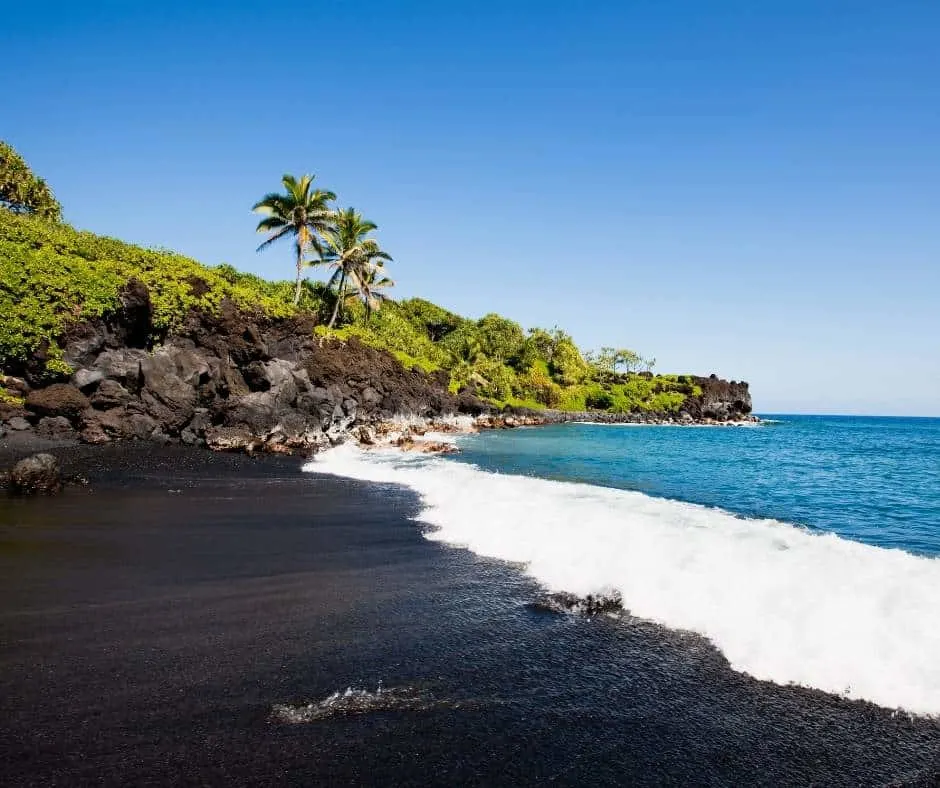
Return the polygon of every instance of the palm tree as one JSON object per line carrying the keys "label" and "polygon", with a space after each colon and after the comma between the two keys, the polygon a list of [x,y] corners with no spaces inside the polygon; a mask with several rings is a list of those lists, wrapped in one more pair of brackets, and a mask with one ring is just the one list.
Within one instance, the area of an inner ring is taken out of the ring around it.
{"label": "palm tree", "polygon": [[373,311],[377,311],[385,301],[390,300],[390,296],[383,292],[383,289],[394,286],[394,281],[384,275],[383,265],[381,261],[370,265],[365,270],[355,272],[354,281],[355,290],[352,295],[361,299],[366,309],[367,320],[371,320]]}
{"label": "palm tree", "polygon": [[330,287],[335,287],[337,296],[328,328],[332,328],[347,297],[347,286],[350,281],[356,285],[365,279],[370,268],[381,267],[384,261],[389,261],[393,258],[382,250],[374,239],[366,238],[369,233],[378,228],[376,224],[364,218],[361,214],[350,207],[335,214],[334,226],[322,233],[323,246],[321,261],[330,265],[335,270],[329,281]]}
{"label": "palm tree", "polygon": [[305,175],[298,179],[286,173],[281,180],[286,193],[269,193],[253,206],[252,211],[266,215],[257,225],[257,231],[269,233],[268,237],[258,248],[259,252],[282,238],[293,237],[296,251],[296,284],[293,304],[297,305],[300,299],[302,274],[305,263],[304,257],[307,250],[312,249],[321,257],[320,237],[331,229],[335,213],[327,204],[337,198],[333,192],[311,188],[315,175]]}

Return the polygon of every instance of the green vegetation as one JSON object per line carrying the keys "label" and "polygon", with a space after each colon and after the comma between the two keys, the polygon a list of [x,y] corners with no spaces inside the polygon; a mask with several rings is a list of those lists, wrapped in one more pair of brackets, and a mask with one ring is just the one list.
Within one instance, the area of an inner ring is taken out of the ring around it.
{"label": "green vegetation", "polygon": [[7,388],[8,382],[5,376],[0,373],[0,404],[9,405],[16,407],[22,407],[25,401],[21,395],[15,391]]}
{"label": "green vegetation", "polygon": [[13,147],[6,142],[0,141],[0,206],[15,213],[32,214],[58,222],[61,218],[61,207],[46,182],[35,176],[26,163]]}
{"label": "green vegetation", "polygon": [[330,266],[334,271],[327,285],[336,291],[335,305],[329,323],[330,329],[334,326],[339,315],[344,312],[344,306],[350,293],[350,284],[354,289],[352,296],[361,296],[369,317],[379,300],[378,287],[391,285],[391,280],[376,280],[377,272],[391,257],[379,247],[376,240],[365,237],[378,227],[375,223],[365,219],[351,207],[335,213],[332,226],[322,232],[321,262]]}
{"label": "green vegetation", "polygon": [[[254,208],[265,215],[257,229],[268,234],[261,249],[283,238],[294,241],[296,280],[271,282],[226,265],[207,267],[176,253],[146,249],[72,228],[45,218],[41,211],[0,210],[0,366],[10,369],[42,349],[49,376],[69,372],[61,346],[63,335],[71,323],[100,316],[116,308],[121,288],[134,277],[148,286],[154,308],[155,341],[181,323],[191,309],[217,311],[223,299],[272,318],[311,313],[317,321],[316,333],[346,339],[352,337],[391,352],[407,367],[448,371],[453,392],[468,387],[496,404],[575,410],[669,413],[678,411],[687,396],[701,393],[688,377],[651,374],[653,363],[626,349],[602,348],[598,354],[582,354],[570,336],[558,328],[525,330],[513,321],[494,313],[472,321],[418,297],[396,302],[382,292],[393,284],[384,274],[384,262],[392,259],[369,235],[377,227],[352,208],[337,212],[327,206],[336,197],[330,192],[312,189],[312,176],[282,178],[285,194],[268,194]],[[311,282],[303,277],[307,266],[323,264],[333,268],[328,282]]]}
{"label": "green vegetation", "polygon": [[296,280],[293,304],[298,304],[300,300],[304,267],[310,264],[304,257],[312,249],[322,258],[320,236],[332,227],[334,215],[328,204],[337,198],[334,193],[318,189],[311,190],[314,175],[305,175],[298,179],[286,173],[281,179],[286,193],[269,193],[253,206],[252,211],[266,215],[257,225],[257,232],[269,233],[267,238],[258,248],[258,252],[282,239],[293,239],[295,247]]}
{"label": "green vegetation", "polygon": [[209,268],[183,256],[167,252],[149,250],[26,215],[17,215],[0,209],[0,335],[0,365],[7,366],[26,357],[39,347],[46,346],[49,372],[66,372],[59,340],[69,323],[100,316],[117,305],[119,290],[132,278],[137,278],[150,288],[155,325],[160,332],[170,331],[194,307],[213,311],[226,296],[245,309],[256,309],[277,317],[292,314],[291,283],[271,283],[250,275],[239,274],[229,267]]}

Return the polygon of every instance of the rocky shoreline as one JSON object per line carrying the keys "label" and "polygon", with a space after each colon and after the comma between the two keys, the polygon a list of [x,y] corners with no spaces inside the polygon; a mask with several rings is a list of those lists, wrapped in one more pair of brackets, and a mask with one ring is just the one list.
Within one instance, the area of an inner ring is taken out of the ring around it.
{"label": "rocky shoreline", "polygon": [[511,408],[499,411],[467,389],[455,394],[448,390],[449,374],[404,367],[391,353],[365,345],[354,338],[344,341],[316,335],[314,321],[306,316],[278,320],[247,313],[224,301],[216,315],[193,311],[180,328],[162,336],[153,321],[153,309],[147,287],[133,279],[122,289],[119,309],[101,318],[74,325],[60,343],[72,374],[50,382],[43,347],[24,363],[0,377],[0,434],[19,432],[44,440],[102,444],[129,439],[197,446],[223,451],[311,454],[353,439],[366,447],[385,444],[407,449],[446,451],[450,444],[420,439],[427,432],[457,432],[576,421],[608,423],[725,424],[753,420],[747,384],[708,378],[693,378],[702,394],[689,398],[678,414],[539,411]]}

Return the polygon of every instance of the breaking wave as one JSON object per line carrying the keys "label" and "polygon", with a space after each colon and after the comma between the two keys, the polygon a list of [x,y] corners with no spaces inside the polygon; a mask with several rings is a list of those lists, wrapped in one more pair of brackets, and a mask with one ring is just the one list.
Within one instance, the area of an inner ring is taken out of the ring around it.
{"label": "breaking wave", "polygon": [[418,519],[433,526],[426,538],[468,548],[476,554],[525,565],[527,572],[549,590],[586,596],[615,589],[632,615],[706,636],[722,651],[733,669],[781,684],[797,684],[920,714],[940,715],[940,560],[877,547],[773,520],[744,519],[718,509],[651,497],[637,492],[483,471],[469,464],[390,451],[367,452],[344,446],[317,456],[305,470],[372,481],[405,484],[419,493],[424,507]]}

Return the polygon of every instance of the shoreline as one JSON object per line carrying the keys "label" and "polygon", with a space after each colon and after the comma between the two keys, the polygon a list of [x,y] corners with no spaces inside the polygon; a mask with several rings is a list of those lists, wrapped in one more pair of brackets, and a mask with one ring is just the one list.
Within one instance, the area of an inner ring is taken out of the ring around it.
{"label": "shoreline", "polygon": [[[272,446],[260,440],[250,440],[232,448],[204,444],[188,445],[178,441],[141,438],[121,438],[102,443],[83,440],[75,432],[69,437],[47,437],[30,428],[0,431],[0,491],[4,483],[2,472],[10,470],[13,464],[31,455],[86,447],[90,449],[123,446],[150,445],[156,448],[183,447],[215,454],[288,456],[310,458],[320,451],[350,442],[364,449],[390,448],[427,453],[448,453],[458,451],[458,447],[449,439],[448,435],[471,434],[484,431],[546,426],[569,423],[609,426],[690,427],[754,427],[768,422],[754,415],[748,419],[719,421],[706,419],[688,421],[656,418],[640,418],[641,414],[608,414],[612,418],[600,420],[587,420],[588,415],[597,416],[602,413],[553,411],[538,412],[518,409],[511,411],[473,416],[455,413],[438,416],[401,415],[368,423],[350,425],[334,436],[330,446],[296,447]],[[81,475],[66,471],[66,475],[72,477]]]}
{"label": "shoreline", "polygon": [[0,573],[6,578],[0,612],[5,634],[0,676],[7,714],[0,726],[7,751],[0,773],[8,784],[247,781],[274,785],[288,773],[305,782],[522,783],[558,778],[595,784],[694,782],[873,784],[899,779],[928,781],[939,772],[940,725],[813,690],[762,683],[732,671],[720,653],[701,638],[628,617],[557,615],[531,607],[543,591],[513,567],[423,538],[416,493],[396,484],[367,483],[302,471],[296,457],[231,454],[140,444],[60,447],[64,466],[85,473],[90,483],[53,498],[0,500]]}

